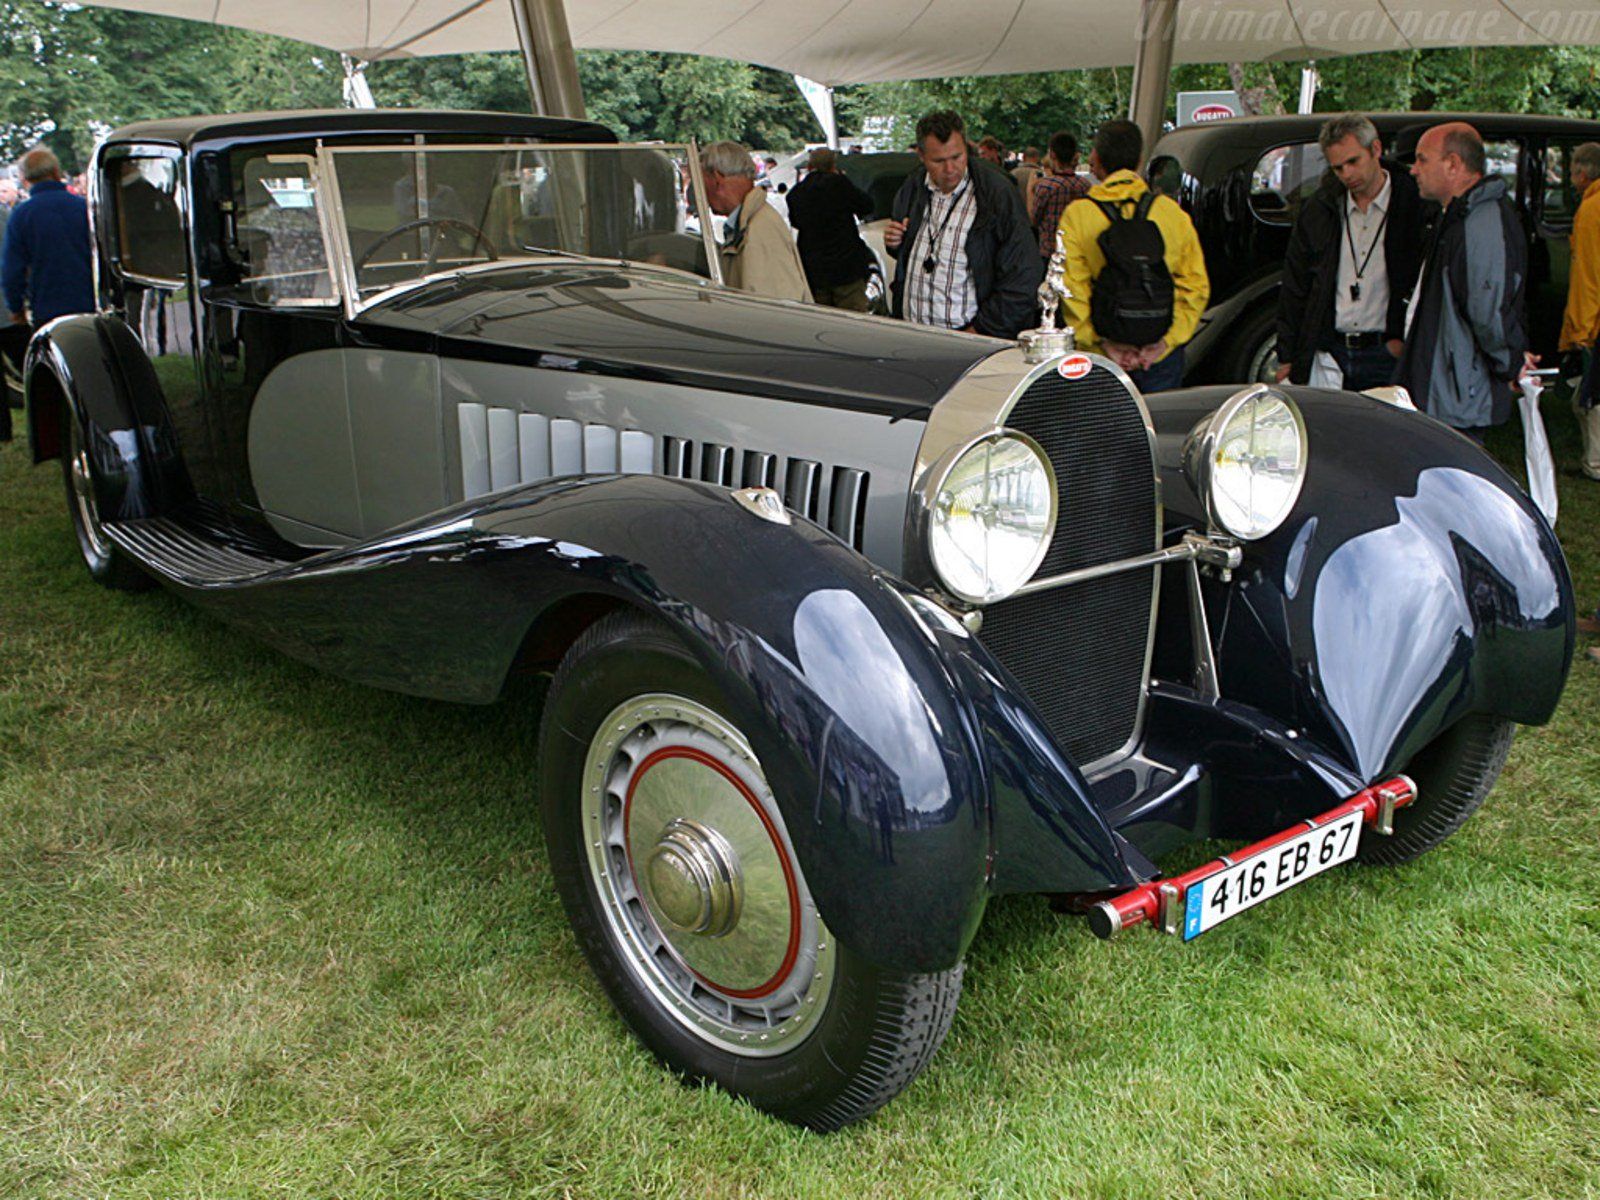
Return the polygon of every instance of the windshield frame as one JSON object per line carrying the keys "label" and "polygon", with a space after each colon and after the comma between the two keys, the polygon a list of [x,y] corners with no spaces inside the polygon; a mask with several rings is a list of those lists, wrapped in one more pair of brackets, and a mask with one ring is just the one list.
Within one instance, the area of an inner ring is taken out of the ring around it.
{"label": "windshield frame", "polygon": [[[358,284],[335,160],[335,155],[389,154],[410,152],[443,153],[530,150],[545,152],[611,152],[650,150],[682,153],[688,165],[689,182],[711,282],[723,285],[719,246],[715,237],[696,140],[685,142],[650,142],[610,143],[517,141],[506,142],[433,144],[408,141],[352,146],[318,144],[315,176],[319,194],[319,215],[337,290],[341,294],[346,317],[352,319],[365,310],[438,279],[499,267],[499,261],[450,266],[363,296]],[[631,261],[582,255],[575,252],[556,252],[534,255],[519,255],[519,261]]]}

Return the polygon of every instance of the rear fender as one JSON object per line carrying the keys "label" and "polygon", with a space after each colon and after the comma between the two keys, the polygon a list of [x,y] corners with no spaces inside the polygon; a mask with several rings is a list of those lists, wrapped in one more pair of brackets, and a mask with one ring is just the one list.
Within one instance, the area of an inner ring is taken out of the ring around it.
{"label": "rear fender", "polygon": [[[1295,509],[1276,533],[1245,546],[1244,564],[1231,584],[1206,583],[1207,606],[1217,650],[1222,695],[1262,710],[1322,740],[1368,782],[1398,770],[1423,746],[1466,714],[1480,712],[1527,724],[1544,723],[1556,708],[1571,661],[1575,635],[1572,583],[1562,551],[1547,522],[1510,476],[1479,447],[1435,420],[1354,394],[1290,387],[1306,421],[1310,449],[1306,480]],[[1170,532],[1185,525],[1205,524],[1181,467],[1181,445],[1189,430],[1235,389],[1210,387],[1151,396]],[[1164,604],[1158,661],[1182,661],[1188,642],[1185,605]]]}
{"label": "rear fender", "polygon": [[62,317],[46,325],[32,338],[25,364],[24,383],[33,460],[37,463],[61,456],[65,442],[59,400],[70,404],[81,422],[95,470],[100,511],[106,521],[128,520],[167,511],[190,493],[156,373],[132,333],[116,316],[77,315]]}

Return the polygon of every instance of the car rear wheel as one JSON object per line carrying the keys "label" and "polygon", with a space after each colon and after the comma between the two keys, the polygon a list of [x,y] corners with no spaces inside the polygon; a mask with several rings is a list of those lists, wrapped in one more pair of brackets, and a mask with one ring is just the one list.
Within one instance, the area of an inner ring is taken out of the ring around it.
{"label": "car rear wheel", "polygon": [[1489,794],[1502,771],[1514,737],[1514,723],[1485,714],[1471,714],[1438,736],[1404,768],[1417,785],[1418,799],[1395,813],[1393,835],[1364,837],[1358,853],[1361,861],[1376,865],[1396,865],[1407,862],[1438,845],[1460,828]]}
{"label": "car rear wheel", "polygon": [[71,402],[63,401],[61,422],[65,442],[61,459],[64,484],[69,513],[82,559],[91,577],[99,584],[117,590],[132,591],[147,590],[154,583],[133,560],[110,539],[100,515],[98,496],[98,478],[87,434]]}
{"label": "car rear wheel", "polygon": [[624,1020],[661,1061],[690,1079],[709,1081],[780,1117],[821,1131],[834,1129],[868,1115],[905,1088],[929,1061],[949,1028],[960,992],[961,967],[926,976],[884,969],[861,958],[831,935],[812,898],[760,764],[708,676],[668,628],[642,615],[625,611],[591,626],[567,654],[550,689],[541,728],[540,774],[542,813],[553,873],[582,951]]}

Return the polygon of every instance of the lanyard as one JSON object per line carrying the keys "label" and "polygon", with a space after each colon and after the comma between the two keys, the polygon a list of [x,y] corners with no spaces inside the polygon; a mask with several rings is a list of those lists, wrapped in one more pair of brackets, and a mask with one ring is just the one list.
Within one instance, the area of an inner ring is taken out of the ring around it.
{"label": "lanyard", "polygon": [[963,198],[963,191],[970,182],[970,172],[963,184],[950,194],[950,205],[937,231],[933,233],[930,246],[923,262],[923,270],[930,274],[939,266],[939,250],[945,232]]}
{"label": "lanyard", "polygon": [[1357,264],[1358,255],[1354,241],[1348,208],[1345,209],[1345,229],[1346,237],[1351,253],[1352,262],[1355,266],[1356,284],[1352,285],[1353,297],[1358,299],[1360,282],[1377,246],[1382,240],[1387,221],[1388,213],[1386,209],[1364,257],[1360,257]]}

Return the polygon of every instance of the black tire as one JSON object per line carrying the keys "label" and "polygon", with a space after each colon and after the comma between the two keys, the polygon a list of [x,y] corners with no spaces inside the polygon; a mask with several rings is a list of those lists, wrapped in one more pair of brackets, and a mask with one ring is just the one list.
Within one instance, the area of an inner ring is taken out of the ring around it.
{"label": "black tire", "polygon": [[[774,1004],[767,1019],[792,1048],[763,1047],[743,1029],[741,1005],[768,1001],[729,1000],[711,979],[688,964],[711,948],[709,938],[748,936],[738,923],[755,908],[751,886],[772,888],[773,873],[735,868],[743,910],[721,934],[692,932],[663,915],[673,895],[656,869],[668,839],[654,831],[711,824],[712,798],[727,790],[709,773],[701,790],[695,765],[678,767],[691,780],[690,800],[678,801],[683,790],[652,792],[641,786],[652,763],[701,755],[703,746],[725,745],[728,757],[716,770],[738,788],[733,771],[760,791],[760,801],[741,789],[745,804],[759,814],[778,860],[789,844],[756,763],[728,715],[728,706],[684,645],[656,620],[628,610],[610,615],[588,629],[566,655],[549,690],[541,723],[539,776],[542,814],[553,875],[580,947],[619,1013],[643,1043],[665,1064],[690,1080],[710,1082],[785,1120],[826,1132],[866,1117],[907,1087],[928,1063],[950,1027],[960,992],[963,967],[925,976],[878,968],[833,939],[815,911],[796,862],[788,879],[790,947],[778,969],[779,995],[793,989],[793,1012]],[[693,912],[710,913],[714,890],[701,889]],[[802,927],[812,932],[800,958],[794,958]],[[644,865],[635,873],[642,843],[652,843]],[[692,724],[695,711],[712,714],[704,727]],[[668,714],[640,717],[639,727],[626,734],[635,713]],[[682,815],[660,826],[659,818],[674,810]]]}
{"label": "black tire", "polygon": [[154,587],[154,582],[128,554],[113,543],[106,533],[99,514],[98,491],[99,481],[83,427],[71,403],[62,401],[61,427],[64,434],[61,463],[68,510],[81,557],[91,578],[102,586],[121,591],[141,591]]}
{"label": "black tire", "polygon": [[1249,384],[1258,382],[1273,383],[1278,365],[1275,348],[1276,344],[1277,309],[1274,303],[1251,310],[1238,320],[1217,357],[1216,378],[1219,383]]}
{"label": "black tire", "polygon": [[1483,714],[1471,714],[1438,736],[1407,765],[1404,772],[1417,784],[1418,799],[1395,813],[1394,833],[1388,837],[1368,833],[1363,837],[1358,854],[1360,861],[1372,865],[1398,865],[1412,860],[1449,838],[1485,800],[1502,771],[1514,737],[1515,725],[1503,719]]}

